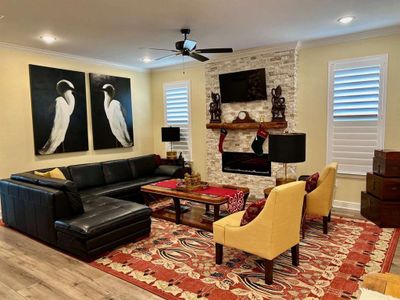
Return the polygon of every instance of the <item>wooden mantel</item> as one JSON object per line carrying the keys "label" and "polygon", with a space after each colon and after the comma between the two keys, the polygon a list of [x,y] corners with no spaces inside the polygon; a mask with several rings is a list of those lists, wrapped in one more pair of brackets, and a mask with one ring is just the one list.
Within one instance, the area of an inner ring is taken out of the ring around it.
{"label": "wooden mantel", "polygon": [[[249,123],[210,123],[206,124],[206,128],[209,129],[219,129],[223,127],[224,128],[232,130],[254,129],[258,129],[258,128],[260,124],[259,122],[253,122]],[[287,128],[287,122],[285,121],[277,121],[273,122],[261,122],[267,130],[268,129],[283,129]]]}

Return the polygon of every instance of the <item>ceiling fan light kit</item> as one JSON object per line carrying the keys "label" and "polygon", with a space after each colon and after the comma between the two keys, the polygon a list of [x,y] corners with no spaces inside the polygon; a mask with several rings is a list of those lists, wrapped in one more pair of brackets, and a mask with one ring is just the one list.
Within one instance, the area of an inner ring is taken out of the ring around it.
{"label": "ceiling fan light kit", "polygon": [[155,61],[161,60],[167,58],[180,55],[184,56],[188,56],[192,58],[201,62],[204,62],[210,59],[204,56],[199,53],[232,53],[234,49],[230,48],[214,48],[196,49],[197,43],[196,41],[188,39],[187,37],[190,33],[190,29],[184,28],[179,31],[184,35],[184,39],[175,43],[176,50],[169,49],[155,48],[148,48],[152,50],[164,51],[175,52],[171,54],[157,58]]}

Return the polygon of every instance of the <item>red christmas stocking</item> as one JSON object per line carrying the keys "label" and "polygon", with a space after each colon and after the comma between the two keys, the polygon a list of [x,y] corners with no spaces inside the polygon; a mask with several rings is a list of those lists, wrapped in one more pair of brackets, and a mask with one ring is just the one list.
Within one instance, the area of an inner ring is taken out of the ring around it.
{"label": "red christmas stocking", "polygon": [[263,149],[262,147],[265,140],[268,136],[268,133],[262,124],[260,124],[257,134],[255,138],[252,143],[251,147],[255,153],[259,156],[261,156],[263,153]]}
{"label": "red christmas stocking", "polygon": [[220,135],[218,147],[220,153],[223,153],[224,152],[223,147],[224,140],[225,138],[228,133],[226,129],[225,128],[221,128],[220,131]]}

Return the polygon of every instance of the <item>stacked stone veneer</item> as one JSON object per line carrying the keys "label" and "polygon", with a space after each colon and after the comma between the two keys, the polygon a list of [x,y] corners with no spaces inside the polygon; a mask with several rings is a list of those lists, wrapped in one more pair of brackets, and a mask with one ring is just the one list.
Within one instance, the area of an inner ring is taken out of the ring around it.
{"label": "stacked stone veneer", "polygon": [[[266,121],[271,121],[271,89],[279,85],[282,87],[282,93],[286,100],[286,119],[288,123],[288,130],[294,132],[296,107],[295,108],[296,87],[297,53],[296,49],[287,49],[283,50],[267,51],[258,53],[254,55],[245,55],[226,60],[207,63],[205,72],[206,80],[207,114],[207,121],[210,119],[208,109],[211,99],[211,92],[220,92],[219,85],[219,74],[262,68],[266,68],[267,100],[236,103],[222,103],[222,122],[231,122],[238,114],[240,110],[248,111],[251,117],[257,121],[263,120]],[[207,151],[207,180],[212,182],[230,184],[249,187],[251,195],[258,198],[263,197],[263,192],[264,188],[275,185],[275,177],[269,177],[222,172],[222,156],[218,150],[218,145],[220,133],[219,130],[211,129],[207,129],[206,143]],[[251,144],[256,135],[256,130],[228,130],[228,134],[225,139],[224,146],[224,151],[241,152],[252,152]],[[264,153],[268,153],[268,140],[263,145]],[[272,163],[272,174],[278,168],[278,164]],[[282,130],[270,130],[269,133],[277,133],[282,132]]]}

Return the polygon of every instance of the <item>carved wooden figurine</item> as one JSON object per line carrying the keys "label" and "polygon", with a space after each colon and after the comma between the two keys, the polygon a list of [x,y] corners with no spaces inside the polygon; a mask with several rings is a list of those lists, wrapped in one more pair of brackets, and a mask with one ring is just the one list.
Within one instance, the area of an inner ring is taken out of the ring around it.
{"label": "carved wooden figurine", "polygon": [[281,97],[282,93],[282,90],[280,85],[278,85],[277,88],[273,88],[271,92],[272,96],[272,111],[271,109],[272,115],[272,121],[285,121],[285,109],[286,107],[285,102],[285,98]]}
{"label": "carved wooden figurine", "polygon": [[211,120],[210,118],[210,123],[221,123],[221,99],[219,94],[211,92],[211,95],[212,101],[210,104],[209,113],[210,111]]}

